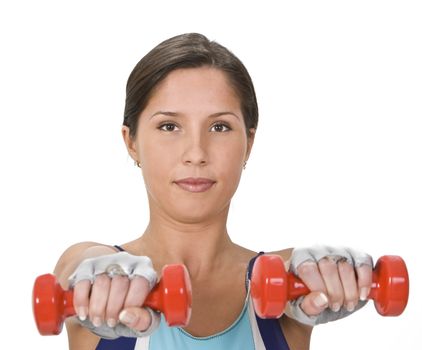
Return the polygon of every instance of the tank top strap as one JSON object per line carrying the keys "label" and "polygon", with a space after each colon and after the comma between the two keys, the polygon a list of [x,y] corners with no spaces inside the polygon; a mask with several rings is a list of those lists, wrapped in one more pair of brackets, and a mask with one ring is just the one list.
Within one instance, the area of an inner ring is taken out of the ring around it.
{"label": "tank top strap", "polygon": [[[255,317],[257,322],[258,328],[260,333],[266,349],[270,349],[289,350],[287,342],[280,325],[278,319],[261,319],[255,312]],[[246,289],[248,290],[250,282],[252,272],[254,264],[257,258],[265,253],[261,251],[254,257],[249,261],[248,267],[246,275]]]}
{"label": "tank top strap", "polygon": [[247,271],[246,270],[245,285],[246,291],[248,291],[249,284],[252,272],[253,267],[256,259],[261,255],[265,254],[265,252],[261,251],[258,254],[249,261]]}
{"label": "tank top strap", "polygon": [[121,252],[124,252],[125,251],[122,247],[118,245],[114,245],[115,248]]}

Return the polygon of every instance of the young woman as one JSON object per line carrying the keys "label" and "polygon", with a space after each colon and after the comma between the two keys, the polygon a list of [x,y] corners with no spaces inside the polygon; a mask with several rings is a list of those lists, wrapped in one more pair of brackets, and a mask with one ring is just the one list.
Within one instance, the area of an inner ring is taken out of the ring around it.
{"label": "young woman", "polygon": [[[150,215],[149,223],[141,237],[120,246],[109,246],[92,242],[79,243],[68,248],[57,263],[55,273],[64,288],[74,287],[74,302],[78,316],[66,320],[70,348],[79,350],[110,349],[308,349],[313,325],[344,317],[363,305],[371,286],[372,264],[370,256],[346,249],[336,250],[325,247],[297,250],[287,249],[266,253],[279,254],[312,292],[291,305],[281,319],[263,320],[255,316],[249,293],[248,274],[258,253],[231,242],[226,226],[230,203],[252,150],[258,122],[258,107],[251,78],[240,60],[224,47],[199,34],[191,33],[170,38],[153,49],[136,65],[128,80],[126,102],[122,133],[128,152],[142,172],[148,196]],[[165,264],[183,263],[189,272],[193,292],[191,320],[186,327],[168,327],[158,314],[142,305],[155,280],[152,270],[159,273]],[[128,253],[130,258],[148,257],[152,263],[137,261],[145,273],[132,278],[95,272],[95,265],[104,265],[112,255],[123,265],[127,263]],[[92,276],[79,272],[88,260]]]}

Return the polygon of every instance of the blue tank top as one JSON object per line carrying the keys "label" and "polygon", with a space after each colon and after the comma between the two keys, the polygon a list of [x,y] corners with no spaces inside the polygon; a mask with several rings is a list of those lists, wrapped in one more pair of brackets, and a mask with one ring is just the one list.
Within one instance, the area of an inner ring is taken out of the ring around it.
{"label": "blue tank top", "polygon": [[[96,350],[183,350],[266,350],[289,350],[286,340],[277,319],[261,319],[255,314],[250,293],[250,275],[256,258],[264,252],[260,252],[258,255],[251,259],[248,266],[245,283],[246,284],[247,296],[242,310],[236,321],[228,328],[216,334],[205,337],[194,337],[180,327],[169,327],[166,322],[164,316],[161,316],[161,321],[158,329],[153,332],[150,336],[138,338],[130,338],[122,337],[115,339],[100,339],[99,343]],[[124,250],[120,247],[116,246],[117,249]]]}

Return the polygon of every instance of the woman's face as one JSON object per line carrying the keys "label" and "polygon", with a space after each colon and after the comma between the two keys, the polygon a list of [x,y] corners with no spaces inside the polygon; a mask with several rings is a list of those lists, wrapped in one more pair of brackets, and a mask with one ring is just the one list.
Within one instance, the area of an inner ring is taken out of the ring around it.
{"label": "woman's face", "polygon": [[[140,162],[149,199],[151,210],[158,210],[164,215],[185,223],[201,222],[216,215],[226,209],[239,184],[243,165],[248,158],[253,142],[254,130],[251,129],[252,135],[248,140],[238,97],[230,86],[224,73],[220,70],[207,67],[174,70],[157,86],[146,107],[141,113],[136,138],[130,141],[128,128],[123,126],[123,135],[131,157]],[[186,178],[207,178],[216,182],[207,190],[202,192],[190,192],[174,182]]]}

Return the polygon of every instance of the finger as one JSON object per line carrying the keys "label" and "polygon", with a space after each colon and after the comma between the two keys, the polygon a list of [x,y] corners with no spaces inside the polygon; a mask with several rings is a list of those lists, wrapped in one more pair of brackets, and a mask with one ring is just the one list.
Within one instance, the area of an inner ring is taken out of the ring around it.
{"label": "finger", "polygon": [[108,276],[104,274],[99,274],[96,278],[92,286],[92,290],[90,298],[89,307],[89,317],[91,321],[95,327],[99,327],[104,321],[105,314],[105,310],[109,293],[110,287],[111,282]]}
{"label": "finger", "polygon": [[89,295],[91,288],[91,282],[88,280],[81,280],[80,282],[76,283],[73,289],[74,292],[73,297],[73,304],[76,312],[80,320],[83,321],[87,318],[89,306]]}
{"label": "finger", "polygon": [[318,315],[328,307],[328,299],[327,297],[324,293],[316,291],[318,292],[312,292],[307,295],[303,298],[302,302],[300,305],[301,309],[309,316],[314,316]]}
{"label": "finger", "polygon": [[105,318],[108,326],[113,327],[116,325],[118,317],[119,312],[122,310],[124,303],[129,287],[129,279],[125,276],[115,276],[111,279],[111,283],[109,295],[106,308],[106,313]]}
{"label": "finger", "polygon": [[358,302],[359,297],[359,293],[357,283],[357,278],[355,272],[354,267],[346,261],[338,261],[338,271],[343,288],[344,296],[344,305],[349,312],[352,312],[356,306]]}
{"label": "finger", "polygon": [[149,292],[149,283],[147,279],[143,277],[137,276],[130,281],[129,289],[124,303],[124,308],[131,307],[138,307],[142,306]]}
{"label": "finger", "polygon": [[298,276],[307,287],[312,291],[318,291],[322,292],[326,294],[327,291],[323,280],[319,270],[318,266],[315,262],[309,261],[305,261],[297,267]]}
{"label": "finger", "polygon": [[368,264],[364,264],[356,268],[356,272],[358,277],[358,281],[359,295],[361,300],[365,300],[367,299],[371,289],[372,283],[372,272],[373,274],[372,266],[366,265]]}
{"label": "finger", "polygon": [[121,323],[132,329],[140,331],[144,331],[150,327],[152,320],[150,312],[144,308],[134,307],[128,307],[123,310],[119,315],[119,319]]}
{"label": "finger", "polygon": [[343,288],[338,271],[337,263],[336,260],[328,257],[322,259],[318,262],[318,266],[323,279],[327,290],[330,307],[334,312],[339,311],[344,301],[344,293]]}

